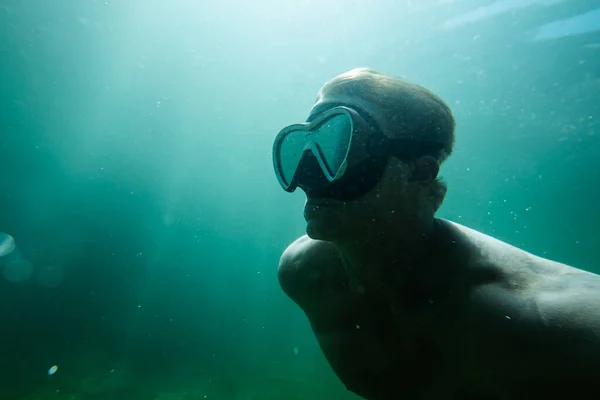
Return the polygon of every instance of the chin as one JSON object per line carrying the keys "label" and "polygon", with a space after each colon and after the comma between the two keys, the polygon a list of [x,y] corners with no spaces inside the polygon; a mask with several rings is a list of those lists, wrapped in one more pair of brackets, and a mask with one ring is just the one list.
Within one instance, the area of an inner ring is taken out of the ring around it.
{"label": "chin", "polygon": [[334,241],[339,238],[340,228],[339,230],[339,225],[334,223],[334,221],[325,221],[318,219],[312,219],[307,221],[306,233],[311,239],[315,240],[330,241]]}

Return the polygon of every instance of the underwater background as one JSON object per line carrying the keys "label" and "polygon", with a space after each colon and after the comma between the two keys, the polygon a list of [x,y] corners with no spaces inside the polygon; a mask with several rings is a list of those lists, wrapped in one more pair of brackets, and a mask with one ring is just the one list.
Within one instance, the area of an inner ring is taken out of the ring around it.
{"label": "underwater background", "polygon": [[282,293],[277,281],[277,265],[283,249],[304,232],[302,191],[288,194],[278,186],[271,162],[271,143],[281,127],[304,120],[322,83],[354,67],[367,66],[414,81],[436,92],[451,105],[457,121],[457,147],[440,172],[450,189],[438,215],[466,225],[541,256],[600,274],[600,0],[535,0],[346,0],[235,0],[0,0],[0,396],[0,400],[91,399],[189,400],[353,399],[329,368],[302,312]]}

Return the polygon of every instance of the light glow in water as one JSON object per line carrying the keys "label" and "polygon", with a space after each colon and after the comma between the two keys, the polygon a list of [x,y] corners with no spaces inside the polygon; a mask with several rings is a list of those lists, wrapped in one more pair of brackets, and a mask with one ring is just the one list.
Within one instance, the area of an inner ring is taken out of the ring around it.
{"label": "light glow in water", "polygon": [[16,246],[14,238],[8,234],[3,232],[0,232],[0,257],[2,257],[6,256],[10,254],[15,250]]}

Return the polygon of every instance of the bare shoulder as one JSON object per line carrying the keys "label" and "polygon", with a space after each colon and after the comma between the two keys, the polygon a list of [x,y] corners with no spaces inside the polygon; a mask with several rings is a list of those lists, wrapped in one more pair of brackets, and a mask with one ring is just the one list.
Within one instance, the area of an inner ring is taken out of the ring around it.
{"label": "bare shoulder", "polygon": [[597,339],[600,339],[600,280],[600,276],[574,267],[537,256],[498,240],[467,228],[457,225],[470,248],[473,255],[470,259],[471,269],[492,270],[495,278],[476,287],[473,298],[481,302],[489,301],[496,305],[506,305],[509,311],[512,305],[519,308],[513,313],[526,312],[534,315],[538,322],[548,329],[560,327],[562,331],[583,329],[588,330],[593,329],[598,331]]}
{"label": "bare shoulder", "polygon": [[316,301],[321,293],[343,276],[343,269],[340,259],[340,254],[336,245],[330,242],[314,240],[304,235],[288,246],[281,256],[278,269],[278,278],[283,291],[306,311],[307,301]]}
{"label": "bare shoulder", "polygon": [[591,393],[600,395],[600,276],[595,274],[537,256],[475,231],[457,226],[470,251],[469,267],[475,271],[483,270],[492,272],[493,279],[475,282],[470,292],[468,318],[469,324],[473,329],[471,340],[472,345],[472,356],[479,371],[487,371],[508,391],[507,398],[573,398],[569,388],[577,387]]}

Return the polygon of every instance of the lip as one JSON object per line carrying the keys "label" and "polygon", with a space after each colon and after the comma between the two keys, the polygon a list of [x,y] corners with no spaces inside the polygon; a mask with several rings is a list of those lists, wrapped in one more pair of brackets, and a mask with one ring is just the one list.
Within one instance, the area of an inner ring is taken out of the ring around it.
{"label": "lip", "polygon": [[334,206],[338,204],[339,202],[330,199],[322,198],[311,198],[307,199],[306,205],[312,207],[325,207]]}

